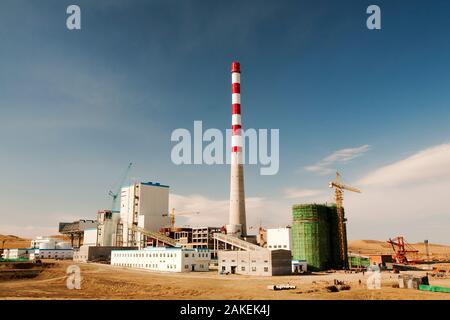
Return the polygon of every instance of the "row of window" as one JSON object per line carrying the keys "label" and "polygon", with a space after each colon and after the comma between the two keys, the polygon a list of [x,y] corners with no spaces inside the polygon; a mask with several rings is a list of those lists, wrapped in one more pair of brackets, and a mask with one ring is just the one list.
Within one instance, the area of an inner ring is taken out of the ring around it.
{"label": "row of window", "polygon": [[[241,260],[241,263],[248,263],[247,261],[243,260]],[[268,260],[264,260],[264,263],[269,263],[269,262]],[[256,263],[256,260],[253,260],[250,262],[255,263]],[[232,263],[236,262],[235,260],[231,260]],[[224,260],[223,258],[222,262],[226,262],[225,258]]]}
{"label": "row of window", "polygon": [[[118,252],[120,253],[114,253],[115,258],[116,257],[143,257],[141,258],[148,257],[146,258],[153,257],[161,257],[165,258],[166,257],[170,258],[171,257],[177,257],[177,253],[122,253]],[[204,258],[208,258],[210,254],[206,253],[198,253],[198,257]],[[189,253],[185,253],[185,257],[187,258],[189,257]],[[191,254],[193,258],[195,257],[195,253]]]}
{"label": "row of window", "polygon": [[[126,263],[114,263],[115,266],[127,267],[142,268],[158,269],[159,264],[146,264]],[[178,265],[174,264],[169,264],[165,266],[168,269],[176,269]],[[191,266],[187,264],[183,267],[186,269],[189,269],[190,267]],[[206,266],[202,264],[201,264],[198,266],[202,269]]]}
{"label": "row of window", "polygon": [[[114,263],[115,266],[127,267],[142,268],[147,268],[156,269],[158,268],[158,264],[145,264],[127,263]],[[176,269],[176,264],[167,265],[166,268],[171,269]]]}
{"label": "row of window", "polygon": [[67,256],[64,254],[59,255],[57,254],[53,255],[49,254],[48,255],[42,254],[35,254],[35,258],[40,258],[45,259],[47,257],[49,259],[53,258],[57,258],[60,257],[58,258],[70,257],[68,254]]}
{"label": "row of window", "polygon": [[[257,268],[256,267],[252,267],[251,270],[252,272],[256,272],[257,270]],[[268,272],[269,270],[269,268],[268,267],[264,267],[264,272]],[[245,271],[246,269],[243,265],[241,268],[241,271]]]}
{"label": "row of window", "polygon": [[177,257],[177,253],[135,253],[115,253],[114,255],[117,257],[148,257]]}
{"label": "row of window", "polygon": [[[246,271],[246,267],[245,266],[241,266],[241,271],[245,272]],[[251,267],[251,271],[254,272],[258,271],[257,270],[257,268],[255,267]],[[267,267],[265,267],[263,268],[264,272],[269,272],[269,268]],[[224,266],[222,266],[222,271],[225,271],[226,269],[226,267]]]}
{"label": "row of window", "polygon": [[268,248],[287,248],[287,245],[282,245],[284,246],[280,245],[272,245],[274,246],[270,245],[269,244]]}

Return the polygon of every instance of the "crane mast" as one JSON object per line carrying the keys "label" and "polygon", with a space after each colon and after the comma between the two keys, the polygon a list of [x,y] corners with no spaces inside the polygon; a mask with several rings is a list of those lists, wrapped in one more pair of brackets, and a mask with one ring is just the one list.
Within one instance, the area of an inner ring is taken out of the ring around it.
{"label": "crane mast", "polygon": [[[170,229],[173,231],[175,227],[175,212],[175,208],[172,208],[170,212],[167,214],[163,214],[163,216],[169,216],[170,222]],[[177,212],[176,215],[180,216],[183,215],[189,215],[198,214],[201,212],[195,211],[180,211],[182,212]]]}
{"label": "crane mast", "polygon": [[339,248],[340,262],[344,269],[348,269],[347,248],[347,244],[345,222],[343,207],[343,190],[347,190],[352,192],[361,193],[359,189],[354,188],[340,183],[341,176],[339,172],[336,172],[336,180],[329,183],[329,187],[335,189],[335,196],[337,215],[337,220]]}

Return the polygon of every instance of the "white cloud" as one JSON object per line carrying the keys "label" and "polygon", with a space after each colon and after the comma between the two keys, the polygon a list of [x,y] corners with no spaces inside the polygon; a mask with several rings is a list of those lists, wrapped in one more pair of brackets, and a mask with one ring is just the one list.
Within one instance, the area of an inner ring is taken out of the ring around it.
{"label": "white cloud", "polygon": [[[229,199],[212,199],[198,194],[186,195],[170,194],[169,206],[177,209],[181,211],[199,211],[200,214],[181,216],[176,219],[176,224],[180,226],[186,225],[195,226],[207,225],[220,227],[228,224],[229,214]],[[246,204],[247,227],[258,226],[260,222],[267,227],[271,227],[284,226],[290,224],[290,206],[289,202],[285,203],[275,200],[268,199],[261,197],[246,197]]]}
{"label": "white cloud", "polygon": [[405,159],[378,169],[370,173],[361,179],[357,184],[372,186],[396,186],[417,183],[424,183],[429,182],[435,179],[450,177],[450,144],[443,144],[426,149],[415,154]]}
{"label": "white cloud", "polygon": [[319,174],[320,175],[327,175],[333,173],[334,169],[328,168],[324,166],[317,164],[319,165],[306,166],[304,169],[307,171]]}
{"label": "white cloud", "polygon": [[326,157],[320,161],[313,165],[307,166],[304,169],[307,171],[319,174],[320,175],[326,175],[331,173],[336,170],[335,165],[340,164],[346,163],[358,157],[360,157],[370,150],[370,145],[363,145],[363,146],[352,148],[347,148],[336,151]]}
{"label": "white cloud", "polygon": [[228,210],[229,202],[226,200],[217,200],[208,198],[198,194],[194,194],[186,196],[175,194],[170,194],[169,207],[181,211],[196,211],[201,212],[197,215],[187,216],[180,216],[178,220],[175,212],[176,221],[178,225],[178,221],[196,225],[202,225],[221,226],[225,224],[228,216]]}
{"label": "white cloud", "polygon": [[310,198],[319,196],[323,196],[325,194],[324,190],[314,189],[301,189],[295,188],[291,187],[293,188],[286,188],[283,193],[284,193],[284,197],[287,199],[299,199]]}
{"label": "white cloud", "polygon": [[398,235],[404,235],[408,241],[422,241],[427,238],[432,242],[450,243],[448,229],[450,225],[450,211],[448,203],[448,196],[450,189],[450,144],[443,144],[426,149],[406,158],[375,170],[367,174],[352,184],[361,189],[362,194],[345,193],[344,205],[349,219],[349,233],[353,239],[384,239]]}

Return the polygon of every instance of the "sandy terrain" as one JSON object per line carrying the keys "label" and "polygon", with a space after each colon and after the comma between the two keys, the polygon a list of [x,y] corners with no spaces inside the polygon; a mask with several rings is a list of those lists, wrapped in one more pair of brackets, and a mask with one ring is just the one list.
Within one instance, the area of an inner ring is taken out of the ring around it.
{"label": "sandy terrain", "polygon": [[[72,261],[56,262],[54,267],[43,271],[38,277],[31,279],[11,280],[0,282],[0,299],[201,299],[350,299],[450,299],[450,294],[417,291],[419,290],[393,288],[397,276],[390,273],[382,273],[382,290],[368,290],[365,285],[367,274],[324,273],[320,275],[274,277],[270,278],[241,276],[237,275],[220,276],[214,271],[203,273],[157,273],[141,270],[134,270],[97,264],[80,264],[82,280],[81,290],[69,290],[66,286],[66,269]],[[327,292],[325,287],[333,284],[334,279],[344,281],[351,286],[351,290],[334,293]],[[289,283],[297,286],[296,290],[282,291],[272,291],[267,289],[267,285]],[[443,279],[437,280],[430,278],[431,284],[450,287],[450,279]]]}
{"label": "sandy terrain", "polygon": [[[390,273],[382,273],[382,290],[368,290],[365,284],[368,274],[323,273],[315,275],[274,277],[270,278],[233,275],[219,276],[216,271],[204,273],[157,273],[141,270],[135,270],[96,264],[76,264],[81,267],[82,285],[81,290],[69,290],[66,286],[66,268],[74,262],[71,261],[55,262],[54,267],[46,269],[35,278],[27,279],[4,280],[0,282],[0,299],[270,299],[416,299],[443,299],[450,300],[450,294],[442,293],[424,292],[416,290],[392,288],[393,284],[397,283],[397,275]],[[392,253],[392,248],[386,242],[371,240],[357,240],[349,242],[349,251],[363,254]],[[5,247],[29,247],[30,239],[22,239],[17,237],[0,235],[0,243],[7,236]],[[430,244],[430,251],[435,258],[445,259],[450,257],[450,246]],[[326,287],[333,284],[335,278],[351,286],[350,290],[333,293],[327,292]],[[284,291],[272,291],[267,289],[267,285],[289,283],[298,287],[294,290]],[[436,279],[430,277],[431,285],[450,287],[450,279]],[[412,244],[424,256],[425,248],[423,244]]]}

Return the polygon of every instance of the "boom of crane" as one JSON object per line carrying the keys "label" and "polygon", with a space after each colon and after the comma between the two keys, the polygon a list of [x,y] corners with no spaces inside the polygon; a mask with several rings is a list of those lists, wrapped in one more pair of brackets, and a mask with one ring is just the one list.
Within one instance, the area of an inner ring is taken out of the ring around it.
{"label": "boom of crane", "polygon": [[119,196],[122,188],[127,179],[129,173],[133,164],[130,162],[128,166],[121,179],[117,185],[115,192],[114,192],[110,190],[108,194],[112,197],[112,205],[111,209],[112,213],[119,213],[120,211],[120,200]]}
{"label": "boom of crane", "polygon": [[358,193],[362,193],[361,192],[359,189],[352,187],[351,187],[347,185],[334,182],[330,182],[329,187],[332,188],[337,188],[342,190],[346,190]]}

